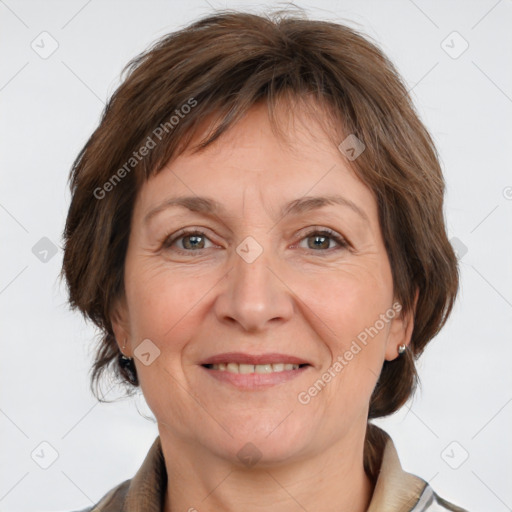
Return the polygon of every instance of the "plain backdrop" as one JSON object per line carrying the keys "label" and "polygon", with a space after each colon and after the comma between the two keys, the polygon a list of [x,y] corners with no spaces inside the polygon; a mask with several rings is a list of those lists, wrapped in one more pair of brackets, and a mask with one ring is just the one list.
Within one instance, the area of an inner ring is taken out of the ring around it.
{"label": "plain backdrop", "polygon": [[[0,294],[1,330],[0,385],[0,422],[1,448],[0,511],[67,511],[89,506],[115,485],[135,474],[158,432],[142,397],[99,405],[89,390],[89,373],[97,331],[67,308],[65,288],[56,280],[62,264],[61,236],[69,203],[67,178],[73,160],[98,123],[105,102],[118,85],[121,67],[155,40],[216,9],[228,7],[261,12],[266,8],[287,5],[268,2],[254,4],[216,0],[160,1],[44,1],[0,0],[0,215],[1,239]],[[442,332],[433,340],[418,364],[422,385],[415,397],[397,414],[377,422],[393,436],[404,469],[429,481],[439,495],[472,511],[512,511],[512,378],[510,369],[512,358],[512,184],[511,161],[512,119],[512,4],[511,0],[453,1],[319,1],[313,5],[297,0],[309,17],[343,22],[371,36],[395,64],[408,85],[416,105],[439,150],[447,186],[445,213],[449,235],[460,256],[461,290],[453,314]]]}

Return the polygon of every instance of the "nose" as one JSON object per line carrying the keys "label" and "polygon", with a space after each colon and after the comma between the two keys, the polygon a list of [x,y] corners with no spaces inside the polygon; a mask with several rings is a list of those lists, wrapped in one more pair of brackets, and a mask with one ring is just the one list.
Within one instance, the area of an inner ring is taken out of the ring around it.
{"label": "nose", "polygon": [[214,307],[218,320],[222,322],[236,323],[246,331],[262,331],[268,328],[271,323],[285,322],[291,318],[294,312],[292,292],[279,274],[279,263],[271,255],[269,250],[264,250],[254,261],[250,262],[234,251],[233,258],[233,264],[224,281],[224,286],[216,299]]}

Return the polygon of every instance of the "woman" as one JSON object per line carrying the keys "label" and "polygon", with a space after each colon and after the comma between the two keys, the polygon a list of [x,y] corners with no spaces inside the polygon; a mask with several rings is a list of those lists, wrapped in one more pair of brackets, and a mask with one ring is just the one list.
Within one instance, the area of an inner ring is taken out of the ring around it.
{"label": "woman", "polygon": [[450,315],[458,287],[457,259],[447,238],[443,218],[443,177],[432,140],[418,118],[396,69],[373,44],[346,26],[285,15],[274,18],[227,11],[206,18],[164,38],[128,65],[128,75],[109,101],[100,124],[75,161],[71,178],[72,199],[66,224],[63,274],[67,281],[71,302],[104,332],[93,370],[93,385],[110,369],[133,391],[139,386],[157,421],[159,434],[137,474],[108,492],[91,511],[203,511],[242,510],[415,511],[464,510],[440,498],[425,481],[402,470],[392,438],[368,420],[396,412],[413,393],[417,378],[414,362]]}

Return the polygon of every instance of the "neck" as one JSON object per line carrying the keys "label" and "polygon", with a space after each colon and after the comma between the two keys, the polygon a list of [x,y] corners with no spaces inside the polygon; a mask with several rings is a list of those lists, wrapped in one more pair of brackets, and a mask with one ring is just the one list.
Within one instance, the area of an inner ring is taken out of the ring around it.
{"label": "neck", "polygon": [[243,510],[249,512],[264,511],[275,512],[295,512],[299,510],[321,510],[325,512],[365,512],[368,508],[373,491],[373,486],[363,469],[363,453],[364,435],[357,438],[344,439],[328,450],[315,456],[288,464],[263,468],[241,468],[213,455],[203,447],[188,444],[173,438],[166,429],[161,429],[160,434],[168,478],[165,500],[164,512],[188,511],[193,512],[223,512]]}

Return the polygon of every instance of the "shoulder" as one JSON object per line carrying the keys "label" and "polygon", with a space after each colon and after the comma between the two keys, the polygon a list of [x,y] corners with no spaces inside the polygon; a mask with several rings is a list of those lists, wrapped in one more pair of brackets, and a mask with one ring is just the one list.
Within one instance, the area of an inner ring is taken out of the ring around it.
{"label": "shoulder", "polygon": [[118,512],[124,509],[123,507],[131,480],[129,479],[116,486],[106,493],[96,504],[81,510],[73,511],[71,512]]}

